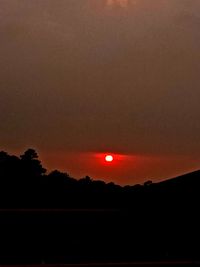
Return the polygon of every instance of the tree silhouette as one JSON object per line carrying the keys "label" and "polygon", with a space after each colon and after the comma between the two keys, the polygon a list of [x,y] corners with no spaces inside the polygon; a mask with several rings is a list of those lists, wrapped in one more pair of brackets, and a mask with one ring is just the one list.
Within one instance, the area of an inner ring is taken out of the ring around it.
{"label": "tree silhouette", "polygon": [[145,182],[144,181],[144,186],[149,186],[153,184],[154,183],[150,180],[149,180]]}
{"label": "tree silhouette", "polygon": [[7,154],[6,152],[2,151],[0,153],[0,173],[1,179],[3,179],[7,177],[7,183],[9,179],[10,181],[16,177],[18,175],[19,175],[20,170],[20,166],[19,161],[21,160],[17,157],[12,155],[12,156]]}
{"label": "tree silhouette", "polygon": [[3,163],[7,158],[8,160],[9,155],[6,153],[8,152],[0,151],[0,164]]}
{"label": "tree silhouette", "polygon": [[[35,150],[30,148],[19,157],[11,155],[3,151],[0,152],[0,226],[1,233],[0,252],[0,264],[7,263],[17,263],[24,262],[29,263],[35,260],[40,263],[42,259],[50,263],[83,261],[92,262],[96,261],[111,262],[118,262],[145,260],[149,261],[157,259],[180,260],[200,260],[199,248],[196,244],[200,238],[199,206],[200,171],[158,183],[146,182],[142,185],[128,186],[123,187],[112,183],[108,183],[98,180],[94,180],[88,176],[79,180],[74,179],[68,174],[56,170],[47,174],[41,163]],[[22,216],[21,209],[29,209],[27,213]],[[34,212],[28,213],[33,208]],[[51,209],[55,209],[52,213]]]}
{"label": "tree silhouette", "polygon": [[36,151],[33,149],[31,148],[27,150],[20,156],[23,169],[25,175],[28,175],[32,177],[38,177],[46,173],[46,169],[42,167],[42,165],[40,161],[38,159],[38,155]]}
{"label": "tree silhouette", "polygon": [[38,155],[36,151],[34,149],[30,148],[31,149],[26,150],[22,156],[21,154],[20,158],[23,160],[27,160],[28,161],[38,159]]}
{"label": "tree silhouette", "polygon": [[92,184],[92,180],[89,176],[85,176],[85,177],[79,180],[79,184],[83,186],[88,186]]}

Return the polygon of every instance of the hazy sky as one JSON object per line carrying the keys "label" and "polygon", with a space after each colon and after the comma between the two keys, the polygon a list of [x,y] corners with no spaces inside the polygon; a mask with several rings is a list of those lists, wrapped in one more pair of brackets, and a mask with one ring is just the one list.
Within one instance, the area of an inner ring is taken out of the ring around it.
{"label": "hazy sky", "polygon": [[[87,175],[120,183],[133,183],[142,182],[147,179],[158,180],[200,167],[200,30],[200,0],[0,0],[0,149],[10,152],[21,152],[29,146],[37,149],[46,167],[62,169],[77,177]],[[117,154],[117,160],[108,167],[101,158],[107,152]]]}

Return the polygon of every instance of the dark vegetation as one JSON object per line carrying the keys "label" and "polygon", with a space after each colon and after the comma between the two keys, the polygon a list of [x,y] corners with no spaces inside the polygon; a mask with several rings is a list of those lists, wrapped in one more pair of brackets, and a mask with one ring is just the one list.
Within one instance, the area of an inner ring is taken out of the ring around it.
{"label": "dark vegetation", "polygon": [[24,154],[19,157],[9,155],[5,152],[0,152],[0,264],[19,263],[67,263],[90,262],[111,262],[164,260],[165,261],[173,260],[190,261],[200,260],[200,221],[199,217],[200,209],[200,171],[198,171],[158,183],[147,182],[143,185],[128,186],[122,187],[115,184],[92,180],[89,176],[78,180],[56,170],[48,174],[39,161],[36,151],[29,148]]}

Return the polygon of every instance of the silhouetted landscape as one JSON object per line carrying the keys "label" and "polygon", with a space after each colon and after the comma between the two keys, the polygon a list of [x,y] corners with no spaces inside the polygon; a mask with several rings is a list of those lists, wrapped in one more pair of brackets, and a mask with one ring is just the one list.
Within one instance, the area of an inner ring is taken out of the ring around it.
{"label": "silhouetted landscape", "polygon": [[200,112],[200,52],[200,0],[17,0],[0,0],[0,191],[0,267],[101,267],[132,266],[200,266],[200,144],[199,140],[200,130],[199,116]]}
{"label": "silhouetted landscape", "polygon": [[0,234],[1,238],[0,249],[0,264],[21,264],[60,263],[123,262],[158,261],[200,261],[200,249],[198,244],[200,239],[199,215],[200,191],[200,171],[194,172],[158,183],[146,182],[142,185],[134,185],[120,186],[113,183],[106,183],[102,181],[97,181],[87,176],[79,180],[74,179],[67,174],[56,170],[48,174],[38,158],[37,152],[33,149],[29,149],[19,157],[11,155],[5,152],[0,152]]}

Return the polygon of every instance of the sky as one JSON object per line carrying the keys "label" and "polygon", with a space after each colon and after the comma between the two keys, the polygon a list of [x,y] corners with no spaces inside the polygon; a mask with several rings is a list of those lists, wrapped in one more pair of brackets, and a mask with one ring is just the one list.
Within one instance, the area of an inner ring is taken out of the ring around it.
{"label": "sky", "polygon": [[[44,166],[50,170],[59,169],[77,178],[88,175],[94,178],[121,184],[131,184],[142,183],[147,180],[158,181],[200,168],[200,107],[199,103],[200,95],[200,0],[33,0],[0,0],[0,150],[19,154],[29,147],[36,148]],[[114,155],[114,161],[108,164],[103,160],[106,153]]]}

